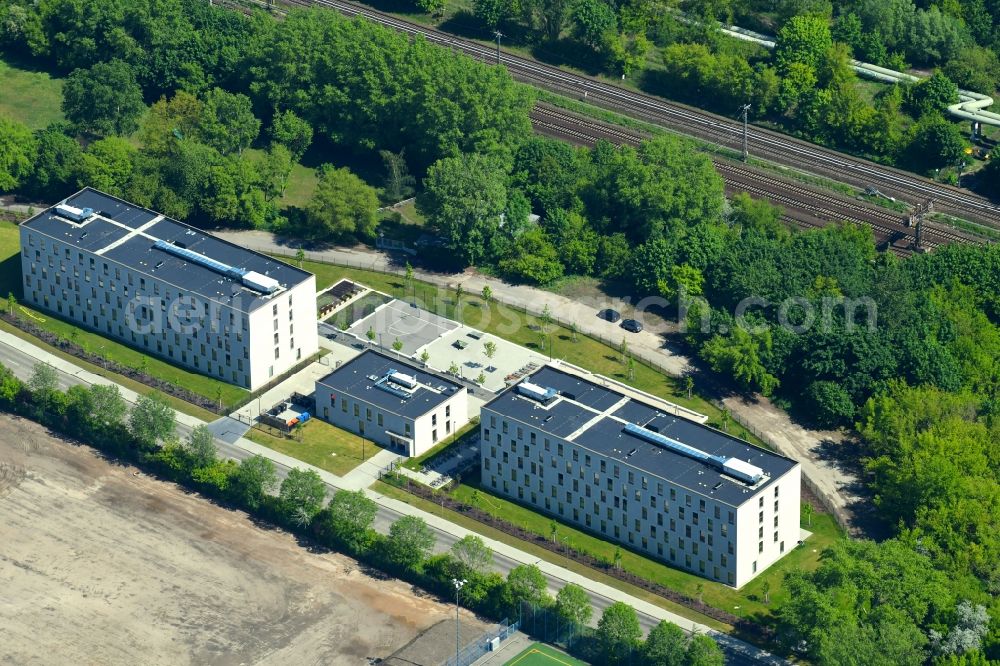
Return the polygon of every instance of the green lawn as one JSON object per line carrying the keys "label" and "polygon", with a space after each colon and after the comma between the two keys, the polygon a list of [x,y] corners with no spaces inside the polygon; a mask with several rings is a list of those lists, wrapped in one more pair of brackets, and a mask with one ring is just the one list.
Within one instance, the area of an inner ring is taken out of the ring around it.
{"label": "green lawn", "polygon": [[318,177],[316,169],[306,167],[296,162],[292,169],[284,195],[280,199],[281,208],[297,207],[302,209],[308,204],[318,183]]}
{"label": "green lawn", "polygon": [[586,662],[574,658],[556,649],[541,643],[535,643],[504,664],[504,666],[587,666]]}
{"label": "green lawn", "polygon": [[382,481],[377,481],[370,488],[384,495],[389,496],[455,523],[483,536],[512,546],[543,560],[557,565],[660,607],[708,626],[720,631],[731,631],[732,627],[684,606],[680,605],[616,578],[546,549],[532,542],[521,540],[488,525],[474,520],[462,513],[440,508],[438,504],[418,497]]}
{"label": "green lawn", "polygon": [[398,207],[392,208],[392,210],[399,212],[403,220],[407,223],[421,227],[425,224],[426,220],[416,209],[415,201],[412,200]]}
{"label": "green lawn", "polygon": [[[300,162],[293,165],[289,176],[284,195],[278,199],[280,208],[284,209],[292,207],[304,208],[311,198],[318,181],[317,169],[303,166]],[[257,148],[251,148],[244,151],[244,155],[251,161],[258,162],[264,159],[265,151]]]}
{"label": "green lawn", "polygon": [[339,476],[343,476],[362,462],[362,454],[366,460],[382,450],[369,439],[362,440],[359,436],[336,427],[317,418],[312,418],[300,429],[301,441],[296,434],[291,438],[273,436],[254,428],[245,436],[254,442]]}
{"label": "green lawn", "polygon": [[64,119],[61,109],[62,93],[62,80],[51,76],[47,73],[25,70],[0,59],[0,88],[3,92],[0,96],[0,116],[6,116],[23,123],[33,129],[40,129]]}
{"label": "green lawn", "polygon": [[[693,597],[698,597],[701,585],[701,597],[705,603],[742,617],[767,614],[770,606],[786,597],[783,587],[784,573],[795,570],[812,570],[817,566],[819,554],[842,535],[831,516],[817,513],[813,516],[812,527],[805,527],[814,534],[801,546],[794,548],[774,565],[750,583],[738,590],[668,566],[622,547],[622,565],[625,570]],[[472,480],[459,486],[452,494],[456,499],[479,508],[545,538],[550,538],[552,518],[527,507],[491,494]],[[618,546],[557,520],[556,539],[576,549],[611,562]],[[770,584],[770,604],[764,605],[762,590],[765,580]]]}

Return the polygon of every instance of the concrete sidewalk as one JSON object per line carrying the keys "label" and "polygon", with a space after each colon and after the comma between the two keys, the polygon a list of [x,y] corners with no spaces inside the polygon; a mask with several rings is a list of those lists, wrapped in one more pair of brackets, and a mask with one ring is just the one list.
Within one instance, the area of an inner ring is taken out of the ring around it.
{"label": "concrete sidewalk", "polygon": [[[327,484],[339,489],[351,486],[363,486],[367,495],[380,506],[398,515],[414,515],[423,518],[428,525],[437,531],[457,539],[476,534],[497,554],[520,564],[534,564],[550,578],[550,593],[555,594],[565,583],[573,582],[592,593],[608,599],[627,603],[641,613],[658,620],[669,620],[689,632],[707,633],[724,645],[752,659],[768,663],[785,663],[756,647],[620,591],[612,587],[538,558],[507,544],[488,538],[396,499],[384,496],[367,488],[377,475],[378,462],[348,480],[241,437],[231,445],[250,455],[260,455],[287,468],[313,469]],[[0,329],[0,344],[11,346],[28,355],[86,383],[114,385],[112,381],[76,366],[72,363]],[[182,412],[174,411],[178,424],[191,428],[205,424],[201,420]],[[134,404],[140,395],[118,384],[119,392],[127,402]],[[595,617],[600,614],[595,607]]]}

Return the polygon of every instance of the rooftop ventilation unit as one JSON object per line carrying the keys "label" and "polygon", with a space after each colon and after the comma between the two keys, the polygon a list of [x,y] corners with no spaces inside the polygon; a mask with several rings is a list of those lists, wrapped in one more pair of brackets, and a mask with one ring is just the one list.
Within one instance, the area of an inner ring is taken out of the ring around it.
{"label": "rooftop ventilation unit", "polygon": [[673,452],[710,465],[728,475],[750,484],[756,484],[764,475],[763,469],[738,459],[712,455],[663,435],[629,422],[625,427],[626,432]]}
{"label": "rooftop ventilation unit", "polygon": [[65,204],[58,204],[54,210],[56,214],[71,221],[78,223],[83,223],[95,214],[92,208],[78,208]]}
{"label": "rooftop ventilation unit", "polygon": [[173,255],[197,265],[204,267],[234,280],[238,280],[244,285],[253,290],[267,294],[275,292],[280,286],[276,280],[253,271],[249,271],[230,266],[201,254],[163,240],[157,240],[154,244],[155,248]]}
{"label": "rooftop ventilation unit", "polygon": [[540,402],[546,402],[556,396],[557,392],[554,388],[542,386],[526,381],[517,384],[517,391],[519,394]]}
{"label": "rooftop ventilation unit", "polygon": [[257,291],[269,294],[273,293],[281,286],[275,279],[250,270],[242,276],[242,280],[243,284]]}
{"label": "rooftop ventilation unit", "polygon": [[389,380],[395,383],[406,387],[410,389],[415,389],[417,386],[417,381],[414,376],[401,373],[391,368],[388,374]]}
{"label": "rooftop ventilation unit", "polygon": [[384,376],[375,382],[375,386],[380,389],[404,399],[408,399],[415,393],[417,386],[416,380],[412,377],[398,372],[391,368]]}

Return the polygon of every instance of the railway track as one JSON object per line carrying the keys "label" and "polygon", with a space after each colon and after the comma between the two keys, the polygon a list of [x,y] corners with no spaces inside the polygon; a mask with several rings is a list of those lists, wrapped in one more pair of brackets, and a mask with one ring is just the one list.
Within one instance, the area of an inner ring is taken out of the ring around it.
{"label": "railway track", "polygon": [[[713,163],[723,179],[728,193],[745,192],[756,198],[765,199],[783,207],[785,221],[807,228],[817,227],[837,221],[845,221],[872,228],[878,244],[903,257],[914,253],[910,246],[916,243],[915,230],[904,225],[902,215],[852,198],[813,187],[752,167],[714,155]],[[538,133],[581,145],[592,145],[600,138],[620,145],[638,145],[649,136],[641,131],[603,123],[540,103],[532,110],[531,120]],[[948,242],[978,242],[973,238],[925,225],[922,243],[926,250]]]}
{"label": "railway track", "polygon": [[[853,157],[766,129],[751,126],[747,137],[751,154],[780,164],[861,187],[873,186],[913,205],[932,198],[938,210],[1000,229],[1000,206],[982,197],[896,169]],[[516,79],[690,135],[730,149],[741,150],[743,126],[735,120],[642,93],[619,87],[595,78],[569,72],[517,55],[503,53],[500,59]],[[396,30],[413,35],[420,34],[430,41],[460,51],[485,62],[497,62],[497,53],[493,48],[387,14],[347,0],[280,0],[287,5],[328,7],[349,16],[361,16]]]}

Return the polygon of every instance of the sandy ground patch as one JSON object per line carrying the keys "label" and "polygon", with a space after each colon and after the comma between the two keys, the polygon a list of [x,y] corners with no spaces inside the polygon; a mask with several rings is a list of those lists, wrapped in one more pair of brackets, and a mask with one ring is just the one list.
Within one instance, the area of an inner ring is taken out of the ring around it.
{"label": "sandy ground patch", "polygon": [[448,606],[414,592],[405,582],[375,579],[361,571],[353,560],[336,554],[312,554],[286,534],[256,527],[245,514],[220,508],[173,485],[135,474],[135,469],[107,462],[87,447],[71,445],[48,436],[39,425],[0,414],[0,664],[234,664],[366,664],[368,658],[388,656],[454,611]]}

